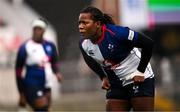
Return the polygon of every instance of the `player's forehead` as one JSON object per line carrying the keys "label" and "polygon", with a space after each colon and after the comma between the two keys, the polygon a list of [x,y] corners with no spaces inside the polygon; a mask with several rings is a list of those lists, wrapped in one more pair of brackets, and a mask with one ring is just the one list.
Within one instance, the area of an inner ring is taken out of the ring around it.
{"label": "player's forehead", "polygon": [[41,27],[37,26],[33,28],[33,31],[43,31],[45,30]]}
{"label": "player's forehead", "polygon": [[92,16],[91,13],[80,13],[79,17],[79,21],[90,20],[92,20]]}

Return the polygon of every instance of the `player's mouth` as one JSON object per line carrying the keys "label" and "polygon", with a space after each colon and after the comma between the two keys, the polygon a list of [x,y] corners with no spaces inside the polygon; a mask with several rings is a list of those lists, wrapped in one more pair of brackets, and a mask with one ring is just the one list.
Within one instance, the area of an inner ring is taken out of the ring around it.
{"label": "player's mouth", "polygon": [[85,36],[85,32],[80,32],[80,34],[81,36]]}
{"label": "player's mouth", "polygon": [[84,36],[84,33],[80,33],[80,35]]}

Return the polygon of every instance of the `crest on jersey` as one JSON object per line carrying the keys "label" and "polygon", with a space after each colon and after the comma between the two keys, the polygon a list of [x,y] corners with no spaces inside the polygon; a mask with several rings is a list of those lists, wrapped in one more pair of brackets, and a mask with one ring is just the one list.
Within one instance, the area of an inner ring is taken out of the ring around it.
{"label": "crest on jersey", "polygon": [[108,44],[108,49],[112,52],[114,49],[114,45],[110,44]]}
{"label": "crest on jersey", "polygon": [[46,46],[46,48],[47,52],[51,52],[52,50],[51,46]]}
{"label": "crest on jersey", "polygon": [[134,93],[138,93],[139,91],[139,86],[138,85],[134,85],[133,87]]}

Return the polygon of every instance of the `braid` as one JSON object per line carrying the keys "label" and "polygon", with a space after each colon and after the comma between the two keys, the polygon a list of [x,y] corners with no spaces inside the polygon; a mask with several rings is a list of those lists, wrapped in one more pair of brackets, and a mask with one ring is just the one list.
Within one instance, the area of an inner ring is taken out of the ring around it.
{"label": "braid", "polygon": [[79,13],[90,13],[93,20],[96,21],[100,21],[102,25],[103,24],[115,24],[115,23],[111,17],[112,16],[110,16],[107,14],[103,14],[103,12],[101,12],[98,8],[91,6],[89,6],[85,8]]}
{"label": "braid", "polygon": [[111,17],[111,16],[107,14],[103,14],[103,20],[104,22],[102,23],[107,24],[115,24],[115,23]]}

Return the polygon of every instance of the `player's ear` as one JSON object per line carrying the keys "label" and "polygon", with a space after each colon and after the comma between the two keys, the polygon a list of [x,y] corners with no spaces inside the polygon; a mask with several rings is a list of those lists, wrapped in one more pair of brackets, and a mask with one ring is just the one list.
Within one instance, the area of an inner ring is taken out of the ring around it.
{"label": "player's ear", "polygon": [[97,28],[99,28],[101,26],[101,22],[99,21],[97,21],[96,24],[97,24]]}

